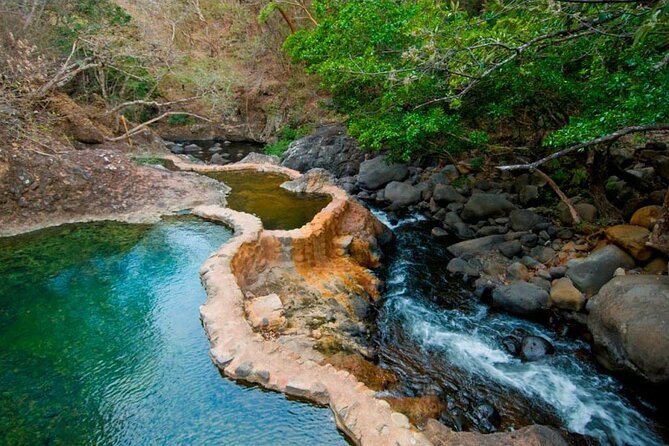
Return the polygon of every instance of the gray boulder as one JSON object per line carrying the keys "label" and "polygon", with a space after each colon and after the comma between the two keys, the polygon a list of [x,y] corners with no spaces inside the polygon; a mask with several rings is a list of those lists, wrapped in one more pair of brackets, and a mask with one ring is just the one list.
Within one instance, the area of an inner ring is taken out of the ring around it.
{"label": "gray boulder", "polygon": [[250,153],[237,163],[240,164],[248,163],[251,164],[262,164],[279,165],[279,158],[275,156],[262,154],[260,153],[254,152]]}
{"label": "gray boulder", "polygon": [[522,243],[518,240],[511,240],[502,243],[497,246],[499,250],[504,256],[508,258],[512,258],[522,252]]}
{"label": "gray boulder", "polygon": [[455,257],[448,262],[447,269],[448,271],[454,274],[459,274],[475,278],[480,276],[483,267],[481,263],[476,259],[472,259],[468,261],[459,257]]}
{"label": "gray boulder", "polygon": [[588,327],[593,336],[595,357],[608,370],[632,372],[651,382],[665,384],[669,382],[669,277],[652,275],[626,275],[613,278],[590,301],[588,305],[590,312],[588,319]]}
{"label": "gray boulder", "polygon": [[530,231],[536,226],[546,221],[543,217],[530,210],[524,209],[515,209],[510,212],[509,216],[509,220],[511,227],[514,231]]}
{"label": "gray boulder", "polygon": [[219,153],[215,153],[215,154],[211,156],[210,161],[211,164],[221,165],[229,163],[229,160],[225,158],[220,154]]}
{"label": "gray boulder", "polygon": [[469,221],[477,221],[484,220],[491,217],[501,217],[506,215],[516,207],[503,196],[498,194],[478,193],[472,196],[465,205],[461,215],[464,220]]}
{"label": "gray boulder", "polygon": [[391,202],[395,207],[402,207],[417,203],[421,198],[421,191],[417,188],[407,183],[395,181],[392,181],[385,187],[384,194],[385,199]]}
{"label": "gray boulder", "polygon": [[566,275],[580,291],[589,296],[596,294],[604,284],[605,284],[613,277],[614,273],[617,268],[629,269],[634,267],[635,263],[632,257],[624,251],[614,245],[608,245],[598,250],[593,252],[587,258],[570,260],[567,264],[568,268]]}
{"label": "gray boulder", "polygon": [[437,184],[434,188],[432,196],[436,203],[442,206],[445,206],[449,204],[455,202],[464,203],[468,200],[464,196],[457,191],[453,186],[441,184]]}
{"label": "gray boulder", "polygon": [[358,178],[358,184],[363,188],[370,190],[375,190],[380,188],[392,181],[402,181],[407,178],[409,173],[407,165],[395,163],[388,163],[382,155],[361,163]]}
{"label": "gray boulder", "polygon": [[548,292],[532,284],[525,282],[516,282],[509,285],[499,287],[493,291],[492,296],[494,304],[511,313],[523,316],[529,316],[537,313],[547,308],[549,296]]}
{"label": "gray boulder", "polygon": [[345,127],[336,125],[320,127],[312,134],[291,143],[282,158],[282,165],[299,171],[305,172],[313,168],[322,168],[327,170],[337,177],[353,176],[357,174],[361,163],[364,159],[364,154],[354,139],[347,136]]}
{"label": "gray boulder", "polygon": [[489,252],[505,241],[505,237],[502,235],[492,235],[488,236],[464,241],[452,245],[447,248],[450,253],[455,256],[469,258],[482,253]]}

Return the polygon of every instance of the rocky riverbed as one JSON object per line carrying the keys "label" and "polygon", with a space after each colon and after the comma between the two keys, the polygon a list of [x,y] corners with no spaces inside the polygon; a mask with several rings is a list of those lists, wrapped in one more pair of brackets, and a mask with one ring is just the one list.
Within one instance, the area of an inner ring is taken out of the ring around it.
{"label": "rocky riverbed", "polygon": [[[515,176],[494,170],[477,172],[467,161],[439,166],[416,166],[387,162],[383,156],[361,157],[356,145],[341,128],[329,127],[291,145],[283,158],[284,165],[305,170],[315,167],[327,168],[340,177],[337,184],[362,201],[386,210],[391,224],[405,215],[420,215],[432,222],[431,234],[435,242],[446,245],[450,257],[444,260],[443,273],[458,276],[477,298],[499,311],[566,331],[591,343],[593,357],[604,368],[638,386],[654,388],[648,395],[665,388],[669,380],[669,306],[669,284],[666,255],[648,246],[649,236],[659,216],[669,177],[666,167],[667,147],[661,143],[651,143],[635,150],[627,148],[614,150],[617,164],[632,180],[611,177],[607,182],[612,201],[620,203],[626,223],[597,229],[598,208],[583,198],[571,197],[584,224],[574,225],[571,214],[565,205],[546,207],[542,197],[551,192],[542,176],[525,173]],[[555,349],[546,339],[510,334],[503,342],[508,353],[529,361],[537,360]],[[632,184],[634,177],[641,182]]]}

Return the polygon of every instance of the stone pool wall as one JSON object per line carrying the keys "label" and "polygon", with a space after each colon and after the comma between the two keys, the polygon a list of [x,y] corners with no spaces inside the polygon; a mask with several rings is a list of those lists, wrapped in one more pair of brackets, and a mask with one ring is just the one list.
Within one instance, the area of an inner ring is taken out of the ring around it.
{"label": "stone pool wall", "polygon": [[331,365],[319,363],[311,352],[289,347],[273,337],[254,331],[246,317],[247,287],[268,270],[277,267],[291,269],[305,276],[309,282],[316,284],[323,278],[340,277],[350,288],[361,287],[376,297],[377,280],[366,267],[377,265],[379,260],[376,253],[377,237],[383,236],[384,228],[365,208],[350,200],[344,191],[313,176],[302,177],[297,172],[277,166],[247,164],[223,166],[191,165],[179,160],[176,166],[199,172],[244,169],[253,169],[284,174],[298,182],[302,191],[328,193],[333,200],[305,226],[288,231],[271,231],[263,229],[261,221],[254,216],[218,206],[204,206],[193,209],[193,213],[203,218],[222,222],[234,228],[236,236],[209,258],[201,268],[201,276],[209,299],[201,308],[201,319],[211,343],[211,354],[215,363],[228,377],[258,384],[266,388],[328,406],[333,410],[338,427],[357,445],[429,445],[431,441],[411,426],[406,416],[392,410],[387,402],[375,397],[376,393],[368,388],[347,371],[338,370]]}

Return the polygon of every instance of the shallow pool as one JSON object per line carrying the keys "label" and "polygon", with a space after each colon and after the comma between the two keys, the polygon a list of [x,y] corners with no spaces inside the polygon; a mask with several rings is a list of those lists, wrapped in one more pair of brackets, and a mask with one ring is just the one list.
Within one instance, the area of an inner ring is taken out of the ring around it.
{"label": "shallow pool", "polygon": [[315,215],[331,201],[331,196],[323,194],[294,193],[278,187],[290,179],[282,174],[251,171],[226,171],[208,173],[207,175],[224,183],[232,189],[227,198],[228,206],[232,209],[253,214],[259,217],[266,229],[292,229],[301,227],[312,220]]}
{"label": "shallow pool", "polygon": [[335,427],[330,410],[288,400],[285,396],[237,384],[222,377],[208,356],[209,345],[199,319],[199,307],[206,299],[197,271],[205,259],[232,235],[222,226],[190,218],[179,218],[151,226],[102,223],[63,226],[13,238],[0,239],[0,427],[0,444],[93,444],[144,445],[148,444],[299,445],[347,444]]}

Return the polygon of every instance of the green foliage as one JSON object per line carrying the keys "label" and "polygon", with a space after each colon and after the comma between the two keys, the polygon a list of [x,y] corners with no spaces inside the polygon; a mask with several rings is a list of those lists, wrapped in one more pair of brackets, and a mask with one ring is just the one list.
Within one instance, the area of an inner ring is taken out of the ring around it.
{"label": "green foliage", "polygon": [[543,141],[546,147],[562,146],[595,138],[624,126],[669,121],[669,66],[656,67],[666,54],[669,29],[666,0],[650,4],[635,3],[596,5],[572,3],[555,3],[542,0],[489,1],[479,10],[471,6],[467,12],[454,3],[419,0],[314,0],[311,7],[320,26],[301,30],[288,37],[284,47],[294,61],[304,63],[308,71],[319,75],[324,87],[331,92],[335,109],[347,115],[350,133],[371,150],[389,149],[392,157],[405,159],[426,152],[457,151],[485,145],[498,131],[501,123],[520,121],[524,115],[549,136]]}
{"label": "green foliage", "polygon": [[278,140],[265,146],[263,150],[267,155],[282,156],[292,142],[307,135],[312,130],[310,126],[303,126],[296,128],[287,126],[281,129],[278,133]]}

